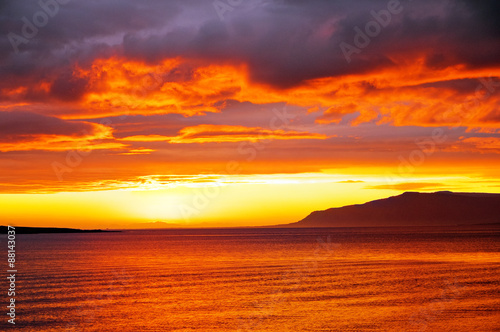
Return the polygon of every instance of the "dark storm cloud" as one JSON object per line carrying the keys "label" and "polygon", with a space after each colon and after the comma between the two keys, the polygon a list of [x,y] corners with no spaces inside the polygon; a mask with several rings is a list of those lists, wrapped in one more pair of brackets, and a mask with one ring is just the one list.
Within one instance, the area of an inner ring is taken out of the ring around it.
{"label": "dark storm cloud", "polygon": [[498,36],[500,35],[500,2],[496,0],[486,0],[476,1],[470,0],[464,2],[467,8],[471,10],[474,16],[478,18],[477,25],[478,30],[479,30],[493,39],[498,40]]}
{"label": "dark storm cloud", "polygon": [[17,111],[18,112],[0,112],[0,141],[14,141],[40,135],[55,135],[79,137],[94,133],[96,126],[90,123],[67,121],[56,118],[34,113]]}
{"label": "dark storm cloud", "polygon": [[2,10],[2,33],[13,32],[22,35],[23,17],[33,24],[38,12],[47,12],[49,17],[46,24],[39,28],[35,36],[44,42],[48,42],[52,47],[73,42],[81,42],[89,38],[111,36],[115,34],[120,34],[130,31],[159,28],[178,14],[180,10],[178,1],[173,1],[150,0],[141,2],[128,0],[83,1],[69,0],[53,0],[25,1],[8,1]]}
{"label": "dark storm cloud", "polygon": [[[417,86],[412,87],[430,88],[445,89],[449,89],[455,91],[464,95],[467,95],[475,92],[478,86],[478,79],[458,79],[456,80],[441,81],[435,82],[422,84]],[[486,77],[482,79],[487,79]]]}
{"label": "dark storm cloud", "polygon": [[393,14],[389,23],[358,53],[352,54],[352,63],[347,63],[339,45],[344,42],[354,46],[355,26],[364,31],[366,24],[374,19],[371,13],[388,9],[389,0],[351,1],[345,0],[275,1],[249,0],[233,6],[230,11],[225,12],[221,21],[212,1],[159,1],[104,0],[100,1],[71,1],[59,9],[27,44],[18,44],[19,53],[15,53],[7,35],[12,32],[22,36],[23,16],[32,22],[34,14],[42,9],[37,1],[6,1],[0,9],[0,75],[4,80],[0,87],[20,85],[26,82],[49,77],[54,84],[51,90],[51,97],[76,99],[85,92],[85,82],[73,79],[64,73],[74,65],[89,66],[94,58],[104,58],[113,55],[128,57],[154,63],[164,58],[180,56],[201,62],[243,63],[248,65],[250,78],[255,81],[285,88],[297,85],[308,79],[368,72],[385,67],[396,66],[394,56],[413,58],[418,54],[426,57],[426,64],[431,70],[461,64],[471,67],[498,65],[500,61],[500,26],[498,1],[475,1],[451,0],[438,2],[429,0],[400,1],[401,13]]}
{"label": "dark storm cloud", "polygon": [[142,135],[153,135],[174,136],[182,129],[186,127],[191,127],[203,124],[213,125],[236,126],[243,124],[249,127],[258,127],[266,129],[276,129],[272,126],[277,126],[276,118],[280,116],[285,116],[293,120],[294,124],[298,123],[297,127],[293,126],[293,130],[308,130],[314,123],[317,114],[307,114],[306,110],[299,107],[289,105],[285,107],[285,103],[258,105],[248,102],[240,102],[233,100],[226,100],[224,104],[218,106],[223,108],[223,112],[205,114],[186,117],[181,114],[171,113],[173,114],[151,115],[147,116],[141,115],[128,116],[124,118],[120,116],[103,119],[85,119],[84,122],[102,123],[103,121],[111,123],[114,130],[113,135],[117,138],[122,138],[127,136]]}
{"label": "dark storm cloud", "polygon": [[[86,86],[85,79],[70,77],[75,65],[85,68],[90,66],[95,58],[104,58],[114,55],[119,55],[120,42],[123,34],[132,31],[136,32],[147,29],[159,29],[181,11],[175,2],[150,0],[145,2],[112,0],[106,1],[94,1],[42,0],[40,1],[5,1],[0,9],[0,78],[1,76],[0,89],[18,86],[31,86],[23,97],[29,100],[38,100],[47,98],[33,90],[33,82],[48,81],[53,83],[49,96],[64,100],[78,99],[85,91]],[[38,27],[34,24],[36,19],[45,24]],[[46,22],[41,20],[46,17]]]}
{"label": "dark storm cloud", "polygon": [[[278,4],[253,8],[251,11],[235,8],[234,12],[228,13],[228,18],[223,22],[216,17],[206,20],[200,27],[178,28],[162,35],[156,34],[146,37],[135,34],[125,35],[123,47],[126,55],[132,57],[154,62],[166,57],[181,55],[190,58],[203,59],[213,62],[245,63],[249,65],[251,78],[256,81],[270,84],[280,87],[290,87],[308,79],[327,76],[334,76],[352,73],[359,73],[392,63],[385,55],[375,55],[368,60],[362,58],[355,67],[348,67],[338,46],[343,39],[328,30],[335,30],[342,7],[336,2],[314,1],[310,3],[290,4],[286,5]],[[324,34],[318,31],[324,29]]]}
{"label": "dark storm cloud", "polygon": [[88,79],[84,77],[82,78],[73,77],[69,72],[58,77],[53,83],[50,90],[51,95],[61,100],[69,101],[78,100],[85,92],[88,85]]}
{"label": "dark storm cloud", "polygon": [[147,37],[130,34],[124,38],[124,50],[127,55],[152,61],[177,55],[214,61],[241,62],[249,65],[251,79],[280,87],[290,87],[309,79],[367,72],[383,67],[396,65],[390,60],[394,56],[427,56],[428,68],[444,68],[462,63],[472,68],[500,64],[500,36],[498,32],[497,4],[491,1],[478,5],[471,1],[446,1],[438,3],[432,1],[400,2],[401,13],[392,15],[390,22],[378,35],[372,38],[369,45],[358,54],[353,54],[353,63],[347,64],[339,45],[342,41],[354,45],[355,27],[365,28],[367,23],[374,20],[371,11],[387,10],[388,1],[287,1],[257,8],[250,11],[236,9],[228,14],[224,23],[216,19],[206,21],[200,28],[184,28],[165,33]]}

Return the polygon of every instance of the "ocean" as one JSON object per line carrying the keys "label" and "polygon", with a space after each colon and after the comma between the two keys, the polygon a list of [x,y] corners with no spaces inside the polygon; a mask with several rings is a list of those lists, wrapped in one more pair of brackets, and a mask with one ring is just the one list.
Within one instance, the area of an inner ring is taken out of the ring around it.
{"label": "ocean", "polygon": [[[107,233],[16,235],[16,331],[347,331],[500,331],[500,229],[428,228],[366,228],[278,229],[271,228],[176,230],[138,230]],[[10,318],[4,313],[3,330],[12,329],[6,321]],[[5,283],[4,308],[6,313],[8,283]]]}

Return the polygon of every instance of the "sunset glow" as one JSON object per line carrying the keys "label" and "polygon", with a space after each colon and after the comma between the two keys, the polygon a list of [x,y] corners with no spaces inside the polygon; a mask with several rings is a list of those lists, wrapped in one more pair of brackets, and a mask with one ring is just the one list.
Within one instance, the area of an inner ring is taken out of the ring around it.
{"label": "sunset glow", "polygon": [[[210,2],[196,5],[174,1],[170,4],[156,4],[153,10],[128,2],[121,11],[121,15],[94,27],[80,27],[79,12],[99,12],[97,3],[70,2],[27,44],[9,34],[22,32],[22,20],[12,20],[2,37],[0,97],[0,217],[10,223],[26,225],[132,228],[157,221],[186,226],[232,226],[269,225],[294,222],[315,210],[363,202],[407,191],[429,191],[500,192],[500,75],[498,23],[480,3],[451,1],[439,5],[426,1],[401,4],[387,25],[368,44],[347,56],[339,46],[342,42],[354,45],[356,29],[374,19],[366,6],[332,4],[312,5],[307,2],[259,3],[250,1],[226,13],[223,21]],[[36,7],[19,9],[13,4],[12,13],[37,11]]]}

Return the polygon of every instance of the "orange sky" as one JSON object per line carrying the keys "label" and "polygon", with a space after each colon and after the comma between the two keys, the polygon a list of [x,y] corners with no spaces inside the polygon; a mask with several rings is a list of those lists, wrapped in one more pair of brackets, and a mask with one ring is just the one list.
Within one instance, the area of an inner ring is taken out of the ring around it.
{"label": "orange sky", "polygon": [[[339,47],[342,41],[356,45],[355,27],[371,21],[370,6],[309,3],[284,5],[273,11],[268,7],[243,5],[221,22],[217,14],[180,1],[170,17],[158,18],[165,4],[142,8],[126,1],[120,15],[94,28],[73,26],[76,17],[99,10],[96,4],[72,3],[30,41],[16,45],[12,33],[22,31],[22,23],[14,18],[35,8],[11,6],[13,17],[3,41],[12,47],[0,52],[2,80],[0,88],[0,215],[7,223],[30,226],[103,227],[126,228],[159,221],[184,225],[225,226],[278,224],[297,221],[314,210],[357,203],[401,193],[406,190],[425,191],[442,190],[500,192],[500,53],[496,19],[490,17],[488,3],[460,6],[453,0],[446,6],[428,2],[403,6],[403,10],[348,62]],[[378,6],[382,11],[386,3],[380,0]]]}

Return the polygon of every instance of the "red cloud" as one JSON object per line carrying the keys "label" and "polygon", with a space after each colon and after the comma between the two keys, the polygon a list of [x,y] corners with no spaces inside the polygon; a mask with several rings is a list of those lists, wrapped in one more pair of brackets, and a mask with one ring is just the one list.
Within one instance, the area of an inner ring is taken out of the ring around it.
{"label": "red cloud", "polygon": [[277,130],[272,130],[256,127],[233,126],[223,125],[205,125],[207,124],[183,128],[176,137],[172,137],[157,135],[141,135],[122,138],[126,141],[151,142],[158,141],[166,141],[172,143],[203,143],[234,142],[268,140],[282,140],[305,139],[326,139],[328,136],[320,134],[304,132]]}

